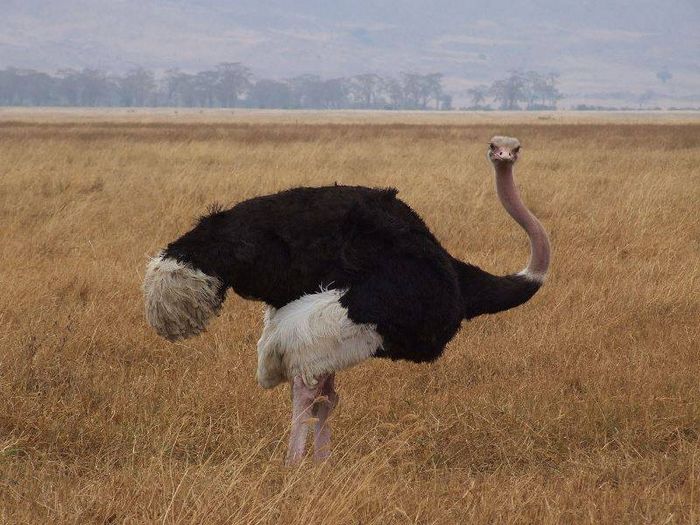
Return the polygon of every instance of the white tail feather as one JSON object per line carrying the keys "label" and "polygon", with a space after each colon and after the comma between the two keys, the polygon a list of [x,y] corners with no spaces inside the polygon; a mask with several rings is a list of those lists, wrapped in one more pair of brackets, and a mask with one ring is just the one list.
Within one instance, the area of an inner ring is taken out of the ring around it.
{"label": "white tail feather", "polygon": [[222,284],[219,279],[171,258],[165,257],[161,254],[149,261],[143,285],[146,319],[159,335],[171,341],[196,335],[203,331],[210,318],[217,314],[222,302],[220,291]]}

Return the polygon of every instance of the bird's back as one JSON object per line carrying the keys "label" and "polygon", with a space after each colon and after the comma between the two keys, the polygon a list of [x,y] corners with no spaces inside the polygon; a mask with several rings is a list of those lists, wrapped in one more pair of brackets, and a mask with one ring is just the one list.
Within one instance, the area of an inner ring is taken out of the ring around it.
{"label": "bird's back", "polygon": [[165,252],[178,259],[191,264],[209,274],[218,275],[242,296],[261,300],[278,308],[306,293],[313,293],[322,286],[349,287],[366,273],[386,261],[391,254],[409,257],[443,256],[444,251],[418,215],[407,205],[396,198],[397,190],[342,186],[297,188],[244,201],[227,210],[216,211],[202,218],[197,227],[170,245]]}

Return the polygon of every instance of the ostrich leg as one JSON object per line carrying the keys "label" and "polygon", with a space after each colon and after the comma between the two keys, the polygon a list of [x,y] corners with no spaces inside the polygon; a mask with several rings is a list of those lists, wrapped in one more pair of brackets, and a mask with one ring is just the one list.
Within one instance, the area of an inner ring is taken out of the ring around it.
{"label": "ostrich leg", "polygon": [[335,373],[327,375],[320,383],[320,396],[316,401],[314,409],[314,414],[317,419],[314,434],[314,461],[319,462],[326,460],[330,456],[331,438],[331,434],[330,425],[327,420],[330,414],[337,404],[338,397],[334,389],[334,383]]}
{"label": "ostrich leg", "polygon": [[334,374],[327,374],[318,378],[316,386],[308,387],[301,376],[296,377],[291,381],[292,392],[292,419],[289,446],[286,460],[287,464],[295,464],[302,460],[306,451],[306,443],[309,424],[315,421],[314,442],[314,461],[323,461],[329,456],[330,448],[330,428],[327,422],[328,416],[337,403],[337,395],[334,389]]}
{"label": "ostrich leg", "polygon": [[312,416],[312,412],[314,401],[317,395],[318,387],[308,388],[304,382],[301,376],[296,376],[291,380],[292,400],[292,412],[291,431],[289,441],[289,446],[286,459],[288,465],[296,464],[302,460],[305,454],[309,420]]}

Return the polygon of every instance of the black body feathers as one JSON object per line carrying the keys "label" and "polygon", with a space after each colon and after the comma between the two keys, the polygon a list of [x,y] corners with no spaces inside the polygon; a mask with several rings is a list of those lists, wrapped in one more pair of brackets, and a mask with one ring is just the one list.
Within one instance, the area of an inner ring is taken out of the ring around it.
{"label": "black body feathers", "polygon": [[348,290],[341,300],[353,322],[375,324],[385,344],[375,355],[418,362],[435,360],[458,330],[462,320],[511,308],[528,300],[539,288],[538,284],[519,276],[497,277],[451,257],[432,234],[419,216],[407,205],[396,197],[397,190],[341,186],[298,188],[241,202],[229,210],[214,212],[202,218],[196,227],[168,246],[164,255],[189,264],[219,279],[242,297],[263,301],[277,309],[303,295],[318,292],[321,287]]}

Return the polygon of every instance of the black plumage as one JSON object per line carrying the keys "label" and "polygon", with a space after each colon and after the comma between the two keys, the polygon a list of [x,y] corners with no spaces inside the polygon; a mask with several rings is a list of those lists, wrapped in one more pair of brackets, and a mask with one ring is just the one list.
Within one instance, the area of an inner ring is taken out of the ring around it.
{"label": "black plumage", "polygon": [[216,210],[200,219],[196,227],[169,245],[163,254],[220,279],[224,284],[222,295],[229,288],[244,298],[260,300],[278,309],[303,295],[317,292],[322,288],[348,289],[341,301],[353,323],[374,323],[384,342],[376,356],[420,362],[432,361],[441,355],[446,344],[458,331],[462,320],[509,309],[525,302],[539,289],[539,283],[518,275],[496,276],[454,258],[443,248],[419,216],[406,204],[396,197],[397,190],[342,186],[297,188],[244,201],[227,210]]}

